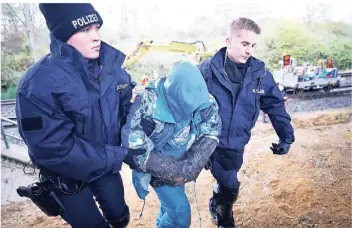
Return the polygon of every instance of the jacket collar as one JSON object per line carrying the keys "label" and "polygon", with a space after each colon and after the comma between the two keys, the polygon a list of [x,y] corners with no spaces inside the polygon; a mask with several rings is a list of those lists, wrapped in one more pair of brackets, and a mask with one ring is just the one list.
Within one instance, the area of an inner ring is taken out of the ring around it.
{"label": "jacket collar", "polygon": [[[50,35],[51,42],[50,47],[51,54],[55,56],[59,56],[71,62],[75,65],[83,67],[87,72],[88,70],[87,65],[87,61],[80,52],[70,45],[66,43],[62,42],[54,37],[52,33]],[[102,41],[101,44],[99,62],[103,67],[108,72],[117,67],[121,67],[125,59],[125,54]]]}
{"label": "jacket collar", "polygon": [[[219,72],[223,72],[225,69],[224,70],[224,65],[226,50],[228,48],[224,47],[223,47],[211,58],[210,63],[217,68]],[[264,62],[263,62],[256,58],[252,56],[248,59],[248,66],[249,66],[247,71],[251,71],[253,72],[259,70],[264,72],[265,65]],[[260,73],[258,74],[256,74],[252,75],[252,80],[256,80],[258,78],[263,74]]]}

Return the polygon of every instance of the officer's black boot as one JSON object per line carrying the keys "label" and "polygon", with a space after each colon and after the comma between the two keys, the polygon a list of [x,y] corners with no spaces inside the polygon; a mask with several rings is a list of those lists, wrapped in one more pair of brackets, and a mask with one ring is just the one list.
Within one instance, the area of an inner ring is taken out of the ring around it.
{"label": "officer's black boot", "polygon": [[220,195],[220,193],[217,193],[213,191],[213,197],[210,199],[209,204],[209,209],[211,216],[212,222],[216,225],[218,224],[217,221],[216,203],[215,197],[216,198],[218,198]]}
{"label": "officer's black boot", "polygon": [[113,220],[108,221],[111,227],[112,228],[123,228],[127,227],[127,226],[129,223],[130,219],[130,215],[128,206],[126,206],[126,210],[125,212],[120,218]]}
{"label": "officer's black boot", "polygon": [[218,193],[214,192],[213,193],[213,197],[210,201],[209,204],[209,208],[212,218],[213,222],[218,225],[219,228],[236,228],[235,224],[234,219],[232,208],[237,199],[239,191],[239,187],[237,188],[233,188],[223,187],[219,186]]}

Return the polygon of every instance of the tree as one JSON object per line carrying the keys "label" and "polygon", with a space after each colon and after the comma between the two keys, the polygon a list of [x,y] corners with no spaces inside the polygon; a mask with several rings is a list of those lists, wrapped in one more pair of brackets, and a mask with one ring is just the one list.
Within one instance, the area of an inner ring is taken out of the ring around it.
{"label": "tree", "polygon": [[39,21],[37,8],[35,4],[7,4],[2,4],[1,13],[2,24],[1,56],[2,88],[6,89],[13,84],[17,84],[18,79],[28,68],[34,62],[39,60],[41,53],[37,45],[37,38],[41,31],[41,24],[38,24]]}
{"label": "tree", "polygon": [[[267,33],[265,33],[258,51],[258,57],[264,60],[270,70],[279,69],[279,62],[284,54],[289,54],[298,60],[298,64],[308,63],[311,65],[315,65],[319,59],[325,59],[330,58],[334,60],[335,64],[340,70],[352,68],[351,62],[352,60],[352,37],[347,34],[351,33],[350,25],[340,22],[311,23],[308,27],[305,23],[300,23],[296,21],[289,21],[285,20],[280,23],[277,28]],[[310,28],[314,26],[314,30]]]}
{"label": "tree", "polygon": [[37,50],[35,36],[35,14],[37,10],[37,7],[33,4],[27,4],[29,3],[21,4],[12,4],[6,3],[5,6],[7,9],[7,13],[9,17],[10,17],[13,24],[16,24],[15,27],[17,31],[20,26],[24,30],[27,37],[30,41],[31,54],[34,62],[38,61],[40,57],[38,52]]}
{"label": "tree", "polygon": [[329,19],[328,17],[327,10],[328,7],[327,4],[323,3],[309,3],[311,4],[306,4],[306,9],[305,14],[302,19],[308,27],[312,28],[315,22],[321,20],[321,21],[325,21]]}

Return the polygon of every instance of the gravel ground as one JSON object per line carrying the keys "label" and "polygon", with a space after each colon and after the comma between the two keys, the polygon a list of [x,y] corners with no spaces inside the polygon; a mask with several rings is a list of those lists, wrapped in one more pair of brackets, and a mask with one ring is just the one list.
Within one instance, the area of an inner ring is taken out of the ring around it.
{"label": "gravel ground", "polygon": [[15,105],[1,105],[1,116],[6,118],[10,117],[14,117],[16,116],[15,109]]}
{"label": "gravel ground", "polygon": [[287,108],[289,113],[291,114],[299,112],[307,112],[318,111],[328,109],[334,109],[350,107],[352,106],[352,99],[351,95],[347,95],[343,96],[333,97],[328,97],[311,100],[295,100],[297,99],[288,100],[288,104]]}
{"label": "gravel ground", "polygon": [[[7,136],[7,139],[10,144],[12,144],[25,145],[23,141],[21,140],[20,140]],[[4,131],[6,131],[6,133],[19,137],[21,136],[19,134],[17,128],[8,128]]]}

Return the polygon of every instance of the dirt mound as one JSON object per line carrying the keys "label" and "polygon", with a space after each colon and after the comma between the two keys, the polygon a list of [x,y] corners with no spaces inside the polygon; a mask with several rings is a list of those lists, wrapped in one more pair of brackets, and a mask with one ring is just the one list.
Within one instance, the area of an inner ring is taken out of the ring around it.
{"label": "dirt mound", "polygon": [[294,115],[293,122],[292,120],[294,128],[307,128],[317,126],[322,126],[338,124],[351,122],[352,118],[352,114],[351,110],[344,110],[342,111],[338,111],[327,113],[318,112],[306,115],[305,117],[299,116],[301,115],[295,116]]}
{"label": "dirt mound", "polygon": [[[317,126],[325,126],[352,122],[352,109],[331,109],[333,110],[320,111],[304,113],[296,113],[290,117],[292,117],[292,124],[295,130],[298,129],[302,129],[309,128]],[[274,134],[275,132],[271,124],[265,123],[258,121],[255,126],[252,130],[252,135]]]}
{"label": "dirt mound", "polygon": [[[276,156],[272,154],[269,148],[272,142],[277,142],[277,137],[269,124],[258,123],[253,132],[252,140],[246,148],[243,166],[239,174],[241,185],[240,196],[234,207],[237,227],[344,227],[352,227],[351,182],[351,144],[352,140],[351,127],[351,115],[349,110],[345,111],[312,113],[304,115],[294,116],[293,122],[296,129],[296,141],[293,145],[289,154],[285,156]],[[34,227],[38,228],[49,227],[69,227],[61,218],[48,218],[38,209],[29,202],[6,205],[2,207],[2,227]],[[153,189],[148,196],[142,218],[138,219],[143,203],[137,196],[132,186],[130,169],[124,167],[122,172],[125,188],[126,200],[131,210],[131,222],[129,227],[155,227],[155,218],[159,208],[159,203]],[[190,183],[186,185],[188,197],[191,203],[192,215],[192,227],[199,227],[199,214],[201,218],[201,227],[216,227],[211,223],[208,211],[208,201],[212,193],[211,186],[214,181],[209,171],[203,171],[200,175],[196,184]],[[198,203],[199,211],[198,215],[196,199]],[[336,119],[336,114],[341,117]]]}

